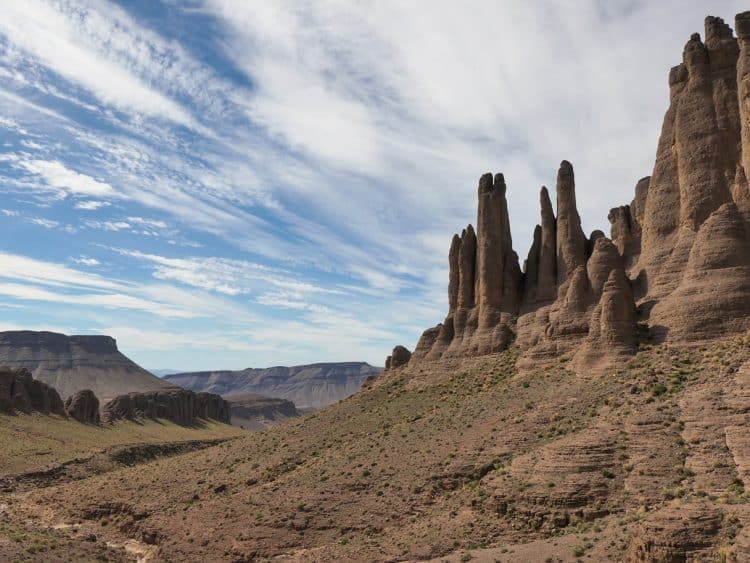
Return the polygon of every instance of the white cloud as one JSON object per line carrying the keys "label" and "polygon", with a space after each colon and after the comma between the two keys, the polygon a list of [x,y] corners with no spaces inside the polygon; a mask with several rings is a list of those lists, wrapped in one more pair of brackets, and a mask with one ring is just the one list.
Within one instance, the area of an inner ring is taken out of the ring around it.
{"label": "white cloud", "polygon": [[105,221],[91,220],[87,220],[83,223],[89,228],[115,232],[130,229],[131,227],[130,223],[123,221]]}
{"label": "white cloud", "polygon": [[250,293],[258,287],[269,286],[286,291],[298,296],[314,293],[341,294],[340,290],[326,288],[310,283],[297,280],[290,272],[257,263],[241,260],[212,257],[173,258],[122,249],[116,249],[120,254],[152,263],[154,277],[163,280],[176,281],[183,284],[233,296]]}
{"label": "white cloud", "polygon": [[[185,126],[195,126],[194,121],[188,112],[177,103],[153,88],[130,70],[117,55],[139,56],[138,50],[148,45],[122,45],[125,34],[109,19],[96,10],[74,2],[64,1],[56,5],[40,0],[9,0],[4,2],[0,20],[0,30],[14,45],[23,49],[59,74],[91,91],[102,102],[129,111],[141,112],[147,115],[170,119]],[[105,8],[109,17],[122,14],[115,6],[99,4],[101,8]],[[140,56],[149,56],[147,51]],[[129,50],[124,53],[120,49]]]}
{"label": "white cloud", "polygon": [[59,222],[51,220],[40,218],[33,218],[29,221],[33,224],[49,229],[55,228],[59,226]]}
{"label": "white cloud", "polygon": [[130,216],[126,218],[127,221],[133,224],[145,226],[157,229],[165,229],[169,226],[167,223],[161,220],[147,219],[148,218]]}
{"label": "white cloud", "polygon": [[110,203],[105,201],[93,200],[77,201],[74,207],[78,210],[94,211],[99,209],[110,205]]}
{"label": "white cloud", "polygon": [[99,266],[101,264],[100,261],[94,258],[90,258],[85,256],[81,256],[73,259],[73,262],[80,265],[91,267]]}
{"label": "white cloud", "polygon": [[42,178],[45,183],[44,188],[50,188],[59,192],[62,198],[69,194],[104,197],[111,197],[116,195],[115,190],[108,183],[97,180],[90,176],[72,170],[59,161],[33,160],[21,160],[19,164],[27,171]]}
{"label": "white cloud", "polygon": [[4,216],[9,217],[15,217],[19,216],[19,212],[15,210],[3,209],[1,211]]}

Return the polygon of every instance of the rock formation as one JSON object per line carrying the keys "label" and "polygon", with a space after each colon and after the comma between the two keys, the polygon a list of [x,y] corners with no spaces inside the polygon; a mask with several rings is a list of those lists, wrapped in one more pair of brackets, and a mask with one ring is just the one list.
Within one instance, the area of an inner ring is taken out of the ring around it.
{"label": "rock formation", "polygon": [[408,364],[410,360],[412,355],[410,351],[401,345],[397,345],[394,349],[390,357],[390,369],[395,369],[404,365]]}
{"label": "rock formation", "polygon": [[444,322],[422,334],[411,363],[456,356],[471,356],[501,351],[515,341],[522,352],[520,366],[574,351],[578,360],[601,350],[614,359],[637,350],[636,316],[648,324],[653,339],[682,343],[725,336],[750,328],[750,51],[750,11],[736,16],[737,38],[721,18],[705,18],[705,43],[697,33],[692,35],[683,49],[682,62],[669,71],[670,100],[663,124],[652,175],[638,180],[632,202],[609,211],[610,239],[598,230],[585,237],[577,208],[573,165],[563,160],[556,176],[556,216],[545,188],[540,193],[541,218],[521,272],[512,244],[503,174],[484,174],[479,180],[476,236],[471,226],[452,238],[449,255],[449,312]]}
{"label": "rock formation", "polygon": [[38,412],[44,414],[53,414],[65,416],[65,411],[63,403],[59,395],[55,389],[38,380],[34,379],[29,371],[24,369],[14,370],[3,367],[0,371],[0,412],[10,413],[19,412],[25,413]]}
{"label": "rock formation", "polygon": [[[573,360],[573,365],[581,370],[589,370],[607,367],[616,359],[634,354],[638,347],[637,316],[635,304],[630,284],[622,268],[615,268],[610,271],[608,278],[602,289],[601,297],[591,316],[588,335],[586,339],[579,348]],[[597,365],[603,359],[604,365]]]}
{"label": "rock formation", "polygon": [[563,161],[558,171],[557,182],[557,236],[556,240],[557,256],[557,280],[559,284],[564,283],[573,273],[577,268],[585,263],[586,239],[581,227],[581,222],[576,203],[574,173],[572,165],[567,161]]}
{"label": "rock formation", "polygon": [[208,393],[197,393],[184,389],[165,389],[167,390],[141,393],[130,393],[116,397],[105,404],[102,409],[102,419],[106,422],[113,422],[120,419],[128,419],[132,420],[140,418],[161,419],[169,420],[179,425],[191,425],[202,419],[212,419],[226,423],[230,423],[230,404],[219,395]]}
{"label": "rock formation", "polygon": [[70,396],[65,400],[64,407],[66,414],[70,417],[80,422],[90,424],[100,424],[100,415],[99,411],[100,403],[93,391],[87,389],[79,391]]}
{"label": "rock formation", "polygon": [[149,391],[172,387],[172,385],[145,370],[118,351],[115,339],[108,336],[67,336],[60,333],[28,331],[0,332],[0,364],[18,369],[27,368],[35,378],[55,388],[64,399],[80,390],[90,389],[103,401],[125,393],[137,391]]}

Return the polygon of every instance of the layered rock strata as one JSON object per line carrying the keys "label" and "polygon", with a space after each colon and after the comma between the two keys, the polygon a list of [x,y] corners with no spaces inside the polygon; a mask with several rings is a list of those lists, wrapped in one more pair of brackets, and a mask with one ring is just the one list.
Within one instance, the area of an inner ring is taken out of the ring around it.
{"label": "layered rock strata", "polygon": [[663,124],[652,175],[638,180],[632,202],[609,211],[610,238],[597,230],[586,238],[577,208],[573,165],[564,160],[557,170],[555,214],[546,187],[540,193],[541,218],[522,270],[512,246],[504,175],[485,174],[479,179],[476,234],[470,225],[452,238],[449,256],[449,310],[444,322],[424,332],[411,359],[412,363],[455,356],[471,356],[501,351],[516,341],[522,352],[521,365],[575,351],[579,360],[599,350],[614,358],[637,350],[638,318],[648,325],[652,337],[658,341],[686,343],[725,336],[750,328],[750,49],[750,11],[736,17],[737,39],[722,18],[708,17],[705,21],[705,42],[695,32],[684,47],[682,61],[669,72],[670,100]]}
{"label": "layered rock strata", "polygon": [[106,422],[113,422],[120,419],[128,419],[132,420],[140,418],[163,419],[182,425],[192,425],[202,419],[212,419],[226,423],[230,423],[230,404],[219,395],[201,392],[197,393],[183,389],[168,389],[161,391],[138,393],[130,393],[116,397],[105,404],[102,409],[102,419]]}

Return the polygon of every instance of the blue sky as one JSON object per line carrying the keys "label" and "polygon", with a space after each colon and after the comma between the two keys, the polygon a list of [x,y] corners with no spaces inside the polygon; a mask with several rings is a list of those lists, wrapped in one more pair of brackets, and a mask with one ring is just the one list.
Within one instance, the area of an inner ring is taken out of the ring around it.
{"label": "blue sky", "polygon": [[26,328],[113,335],[124,352],[146,367],[188,369],[228,368],[360,359],[379,364],[394,343],[413,345],[423,329],[440,321],[446,312],[447,250],[452,233],[474,219],[476,180],[485,171],[505,172],[516,251],[525,257],[538,215],[538,188],[553,183],[561,159],[573,161],[584,228],[605,228],[608,208],[631,200],[634,182],[650,172],[667,97],[667,69],[680,61],[682,45],[709,13],[732,20],[742,2],[549,1],[459,2],[414,1],[342,2],[207,0],[4,0],[0,16],[0,329]]}

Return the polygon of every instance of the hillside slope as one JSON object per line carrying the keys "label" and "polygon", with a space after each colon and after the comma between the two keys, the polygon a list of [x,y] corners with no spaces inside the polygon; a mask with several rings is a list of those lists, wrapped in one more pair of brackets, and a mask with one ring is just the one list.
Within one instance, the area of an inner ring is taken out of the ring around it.
{"label": "hillside slope", "polygon": [[35,378],[55,388],[63,399],[80,390],[87,389],[94,391],[100,401],[104,402],[119,395],[137,391],[153,391],[174,386],[143,369],[119,351],[115,340],[108,336],[71,336],[50,332],[20,331],[0,332],[0,364],[16,369],[27,368]]}
{"label": "hillside slope", "polygon": [[[556,361],[531,373],[516,371],[517,349],[477,358],[447,360],[392,370],[351,399],[265,432],[246,435],[230,444],[165,460],[155,465],[124,470],[115,478],[106,475],[33,493],[30,506],[40,512],[54,505],[55,521],[83,519],[84,525],[104,530],[110,542],[145,536],[157,538],[158,560],[233,561],[286,555],[296,560],[396,560],[465,555],[465,550],[488,550],[492,560],[515,561],[524,553],[573,561],[585,554],[597,561],[672,561],[692,555],[706,561],[733,554],[739,562],[750,557],[750,512],[744,485],[750,480],[750,420],[750,335],[742,335],[707,347],[642,346],[636,356],[604,377],[579,377]],[[117,499],[117,512],[102,510]]]}
{"label": "hillside slope", "polygon": [[299,408],[320,408],[356,393],[368,377],[380,373],[380,369],[363,362],[345,362],[341,363],[322,363],[289,367],[278,366],[262,369],[252,368],[236,371],[210,371],[174,374],[165,376],[166,381],[194,391],[206,391],[223,395],[246,393],[251,393],[290,400]]}

